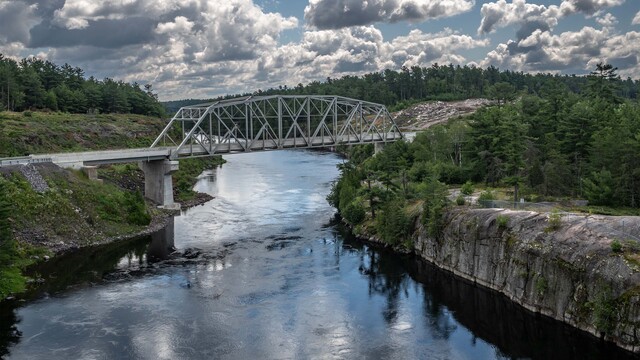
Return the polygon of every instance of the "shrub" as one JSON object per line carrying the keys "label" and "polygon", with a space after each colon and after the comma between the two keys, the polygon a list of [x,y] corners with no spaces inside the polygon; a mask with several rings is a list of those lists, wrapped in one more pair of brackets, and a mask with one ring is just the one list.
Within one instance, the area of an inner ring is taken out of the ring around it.
{"label": "shrub", "polygon": [[351,225],[356,225],[362,222],[365,218],[366,213],[365,209],[361,203],[356,199],[350,203],[342,210],[341,214]]}
{"label": "shrub", "polygon": [[556,211],[555,211],[548,215],[548,227],[545,229],[548,231],[553,231],[557,230],[561,227],[562,221],[561,214]]}
{"label": "shrub", "polygon": [[32,115],[33,115],[31,111],[24,111],[23,114],[25,117],[32,117]]}
{"label": "shrub", "polygon": [[456,199],[456,203],[458,206],[462,206],[465,205],[466,201],[464,196],[461,193]]}
{"label": "shrub", "polygon": [[623,247],[621,242],[616,239],[617,240],[612,241],[611,245],[611,250],[616,253],[618,253],[622,252]]}
{"label": "shrub", "polygon": [[596,296],[596,298],[593,304],[593,311],[595,319],[595,325],[597,330],[604,334],[610,334],[615,328],[617,321],[618,308],[616,299],[614,297],[610,287],[606,286],[603,286]]}
{"label": "shrub", "polygon": [[498,215],[497,218],[497,223],[499,228],[503,229],[507,228],[509,218],[507,216],[503,215]]}
{"label": "shrub", "polygon": [[127,220],[130,224],[139,225],[147,225],[151,222],[151,217],[148,213],[146,209],[146,205],[143,197],[141,192],[137,191],[134,193],[128,192],[124,193],[124,204],[127,210]]}
{"label": "shrub", "polygon": [[548,288],[548,284],[546,280],[543,276],[541,276],[536,280],[535,284],[535,288],[536,292],[539,296],[544,296],[545,293]]}
{"label": "shrub", "polygon": [[461,193],[465,195],[469,195],[473,194],[474,190],[474,187],[472,182],[470,181],[468,181],[464,183],[461,188]]}
{"label": "shrub", "polygon": [[490,190],[486,190],[479,194],[478,202],[479,201],[487,201],[496,200],[495,194]]}

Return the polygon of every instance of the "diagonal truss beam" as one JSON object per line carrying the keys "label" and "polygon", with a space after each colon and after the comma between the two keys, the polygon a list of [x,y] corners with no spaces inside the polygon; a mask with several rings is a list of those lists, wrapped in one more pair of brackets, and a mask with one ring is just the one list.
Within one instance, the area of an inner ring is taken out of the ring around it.
{"label": "diagonal truss beam", "polygon": [[209,156],[228,153],[295,148],[308,148],[396,141],[405,138],[384,105],[344,97],[325,95],[319,96],[311,95],[305,96],[299,95],[283,96],[253,96],[184,107],[177,111],[150,147],[171,147],[171,159]]}

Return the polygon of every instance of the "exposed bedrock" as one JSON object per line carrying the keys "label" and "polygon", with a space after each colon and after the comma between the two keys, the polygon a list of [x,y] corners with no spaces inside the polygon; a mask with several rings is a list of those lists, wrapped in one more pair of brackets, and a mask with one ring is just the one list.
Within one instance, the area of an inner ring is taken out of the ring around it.
{"label": "exposed bedrock", "polygon": [[640,245],[632,234],[640,234],[640,219],[636,217],[616,217],[573,215],[553,215],[535,212],[494,209],[456,209],[446,214],[443,234],[437,239],[429,237],[424,229],[419,228],[414,250],[425,259],[460,276],[502,293],[526,308],[554,318],[604,338],[634,352],[640,352],[639,330],[640,316]]}

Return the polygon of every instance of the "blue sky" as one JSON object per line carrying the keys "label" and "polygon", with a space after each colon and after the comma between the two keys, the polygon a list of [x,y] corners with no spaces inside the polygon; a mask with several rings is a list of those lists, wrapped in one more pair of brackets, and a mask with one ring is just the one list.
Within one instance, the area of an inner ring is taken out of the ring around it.
{"label": "blue sky", "polygon": [[464,0],[144,0],[0,0],[0,53],[15,58],[37,56],[60,64],[67,63],[84,68],[87,76],[109,77],[131,82],[152,83],[163,100],[191,97],[200,98],[301,83],[406,66],[430,66],[435,63],[486,67],[490,65],[517,71],[586,74],[601,60],[617,66],[622,77],[640,78],[640,0],[502,0],[488,1]]}

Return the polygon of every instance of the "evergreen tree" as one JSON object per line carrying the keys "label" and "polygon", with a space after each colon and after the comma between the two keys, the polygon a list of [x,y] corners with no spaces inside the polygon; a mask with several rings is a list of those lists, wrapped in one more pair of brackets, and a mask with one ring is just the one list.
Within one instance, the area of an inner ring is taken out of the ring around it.
{"label": "evergreen tree", "polygon": [[618,95],[621,87],[620,79],[616,72],[618,69],[610,64],[606,64],[601,62],[596,65],[596,69],[589,74],[588,81],[588,91],[587,93],[591,98],[602,99],[608,102],[617,104],[621,103],[621,99]]}

